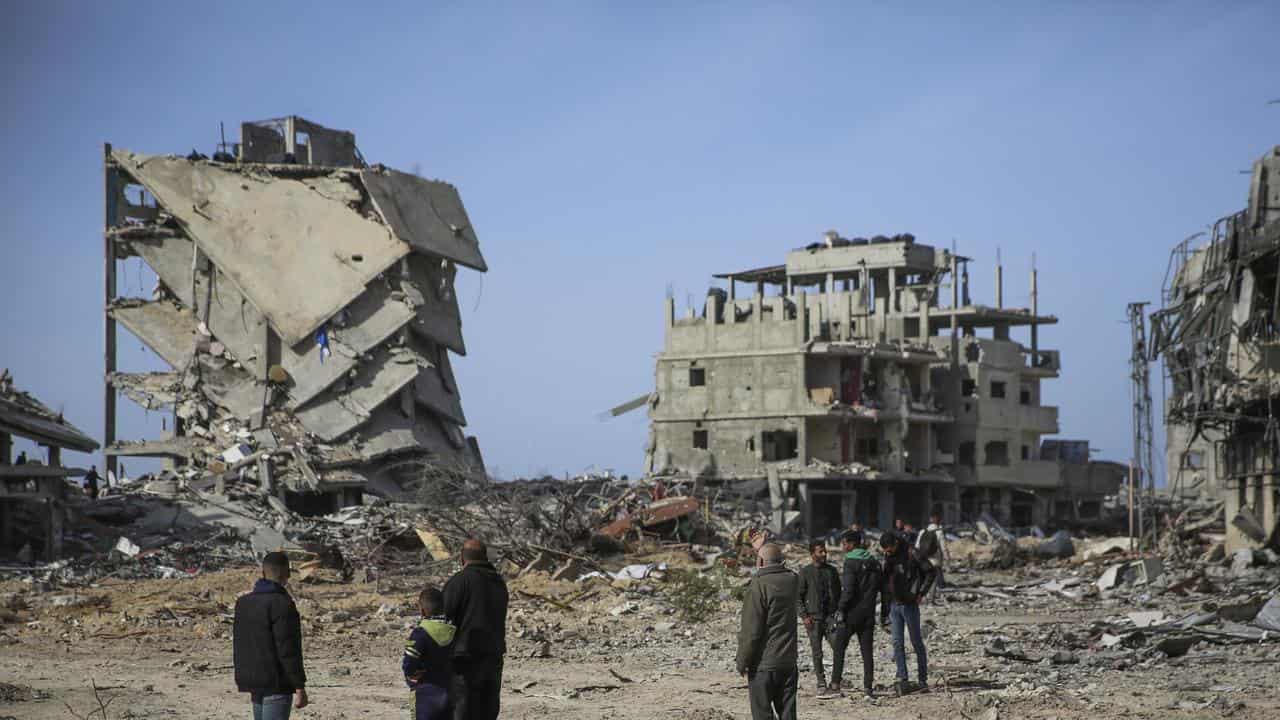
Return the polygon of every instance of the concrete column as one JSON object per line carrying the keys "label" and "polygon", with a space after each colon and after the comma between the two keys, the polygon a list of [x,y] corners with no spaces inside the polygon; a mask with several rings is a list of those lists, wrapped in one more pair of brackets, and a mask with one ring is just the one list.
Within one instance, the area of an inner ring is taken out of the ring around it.
{"label": "concrete column", "polygon": [[841,326],[841,339],[850,340],[853,338],[852,324],[851,295],[847,290],[841,292],[837,295],[838,311],[838,319]]}
{"label": "concrete column", "polygon": [[13,545],[13,505],[11,501],[0,499],[0,548],[11,548]]}
{"label": "concrete column", "polygon": [[754,303],[753,314],[756,323],[762,323],[764,314],[763,307],[764,307],[763,300],[764,300],[763,293],[758,291],[753,297],[753,305]]}
{"label": "concrete column", "polygon": [[673,297],[667,297],[665,301],[665,326],[668,330],[674,326],[675,318],[675,302]]}
{"label": "concrete column", "polygon": [[728,289],[728,297],[730,301],[736,300],[736,283],[734,278],[731,274],[727,279]]}
{"label": "concrete column", "polygon": [[877,483],[878,503],[878,511],[876,525],[882,530],[889,530],[893,528],[894,524],[894,502],[893,495],[887,483]]}
{"label": "concrete column", "polygon": [[10,433],[0,432],[0,466],[10,465],[12,462],[12,438]]}
{"label": "concrete column", "polygon": [[802,525],[806,537],[812,537],[815,533],[813,514],[813,503],[808,483],[804,481],[797,482],[797,489],[800,505],[800,510],[802,514]]}
{"label": "concrete column", "polygon": [[[117,287],[115,254],[115,241],[109,233],[118,222],[118,172],[110,166],[112,148],[110,144],[104,144],[104,299],[103,312],[104,326],[103,447],[107,450],[116,440],[116,394],[111,378],[117,369],[117,333],[116,322],[108,310],[116,297]],[[109,454],[105,456],[104,468],[107,478],[118,475],[118,458]]]}
{"label": "concrete column", "polygon": [[1036,366],[1038,362],[1038,325],[1036,321],[1038,317],[1038,302],[1037,279],[1037,272],[1033,267],[1031,274],[1031,302],[1032,306],[1031,310],[1032,320],[1030,331],[1032,362],[1032,367]]}
{"label": "concrete column", "polygon": [[1280,519],[1277,514],[1277,507],[1276,490],[1278,482],[1277,475],[1269,474],[1262,478],[1260,505],[1258,515],[1265,531],[1270,534],[1277,526],[1277,520]]}
{"label": "concrete column", "polygon": [[796,339],[797,345],[803,345],[808,339],[808,323],[807,300],[806,294],[802,291],[793,297],[793,301],[796,307]]}
{"label": "concrete column", "polygon": [[996,293],[996,305],[998,309],[1003,309],[1003,268],[998,259],[995,271]]}
{"label": "concrete column", "polygon": [[780,533],[783,525],[785,499],[783,495],[782,487],[777,468],[771,466],[766,469],[766,475],[770,499],[770,527],[775,532]]}
{"label": "concrete column", "polygon": [[1238,549],[1249,546],[1249,542],[1246,537],[1231,521],[1240,511],[1242,507],[1242,497],[1247,486],[1244,482],[1240,480],[1240,485],[1235,487],[1229,486],[1225,487],[1223,493],[1225,501],[1224,514],[1226,521],[1226,537],[1225,544],[1228,554]]}
{"label": "concrete column", "polygon": [[52,499],[45,500],[47,511],[47,528],[45,557],[48,562],[52,562],[58,559],[62,554],[65,511],[61,503]]}
{"label": "concrete column", "polygon": [[1008,488],[999,488],[999,504],[997,518],[1001,524],[1008,525],[1011,523],[1012,509],[1012,490]]}
{"label": "concrete column", "polygon": [[897,299],[898,294],[896,268],[889,268],[888,272],[889,284],[889,290],[886,304],[887,314],[896,314],[899,309]]}

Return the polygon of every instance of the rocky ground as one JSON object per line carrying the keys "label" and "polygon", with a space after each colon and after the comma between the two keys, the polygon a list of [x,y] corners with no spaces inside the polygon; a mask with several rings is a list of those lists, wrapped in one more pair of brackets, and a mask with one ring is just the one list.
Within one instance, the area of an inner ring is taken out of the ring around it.
{"label": "rocky ground", "polygon": [[[878,698],[817,698],[803,639],[800,715],[809,718],[1134,718],[1280,718],[1280,694],[1276,693],[1280,648],[1270,632],[1247,640],[1217,629],[1179,658],[1155,649],[1161,634],[1136,631],[1129,613],[1151,610],[1171,619],[1226,607],[1222,582],[1169,592],[1166,583],[1107,596],[1090,591],[1102,565],[1063,562],[1003,571],[955,571],[943,600],[925,608],[934,691],[897,698],[886,690],[894,675],[887,633],[876,634]],[[232,603],[256,575],[245,567],[179,579],[113,580],[75,591],[15,580],[0,584],[4,623],[0,625],[0,718],[180,718],[196,720],[248,716],[247,699],[233,687],[229,635]],[[537,572],[513,579],[502,717],[514,718],[748,718],[744,681],[732,672],[738,616],[734,591],[744,580],[719,574],[704,619],[697,619],[697,597],[709,584],[699,580],[678,590],[671,572],[666,580],[559,582]],[[304,623],[312,705],[294,717],[322,719],[405,717],[408,697],[397,672],[414,596],[426,578],[404,575],[365,583],[300,583],[294,588]],[[679,551],[639,560],[692,566]],[[1263,587],[1275,578],[1259,570],[1248,587]],[[860,672],[855,645],[849,664]]]}

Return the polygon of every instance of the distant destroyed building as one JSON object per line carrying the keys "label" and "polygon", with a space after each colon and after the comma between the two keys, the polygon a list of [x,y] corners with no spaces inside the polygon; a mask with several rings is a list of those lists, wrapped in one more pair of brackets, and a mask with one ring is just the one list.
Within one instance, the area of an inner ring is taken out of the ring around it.
{"label": "distant destroyed building", "polygon": [[[260,491],[302,512],[323,512],[358,502],[362,491],[394,495],[413,488],[432,472],[473,473],[483,468],[477,442],[464,434],[465,420],[449,354],[466,354],[454,284],[457,265],[486,271],[474,230],[455,187],[363,161],[352,133],[325,128],[297,117],[243,124],[240,144],[220,146],[215,156],[146,155],[105,147],[106,404],[104,438],[110,472],[122,456],[167,458],[175,475],[196,489],[215,490],[232,478],[253,480]],[[116,423],[117,391],[149,409],[172,411],[173,419],[164,437],[118,442]],[[117,366],[117,324],[125,326],[171,368],[161,373],[121,372]],[[117,261],[137,256],[154,271],[159,281],[149,297],[120,297]]]}
{"label": "distant destroyed building", "polygon": [[[85,475],[84,469],[63,467],[61,455],[63,449],[91,453],[100,447],[97,443],[30,394],[17,389],[8,369],[0,372],[0,558],[16,558],[26,562],[39,558],[51,561],[62,555],[63,531],[67,517],[67,478]],[[29,456],[24,452],[14,457],[14,437],[29,439],[46,450],[44,459]]]}
{"label": "distant destroyed building", "polygon": [[1151,357],[1163,359],[1170,390],[1165,407],[1168,481],[1174,496],[1220,499],[1225,503],[1228,551],[1280,542],[1280,485],[1277,481],[1277,460],[1280,455],[1280,284],[1280,148],[1275,148],[1254,163],[1246,209],[1215,221],[1205,245],[1192,250],[1193,237],[1178,244],[1172,252],[1164,288],[1162,309],[1151,316]]}
{"label": "distant destroyed building", "polygon": [[[1059,353],[1039,347],[1038,328],[1058,321],[1036,311],[1035,272],[1031,279],[1032,309],[1005,308],[998,266],[995,307],[973,303],[969,295],[968,258],[915,242],[913,235],[848,239],[829,231],[824,241],[787,254],[785,264],[718,275],[727,282],[727,290],[712,288],[700,313],[677,318],[675,302],[667,298],[665,346],[656,363],[656,393],[650,397],[649,473],[688,475],[729,490],[765,492],[810,534],[846,526],[853,520],[887,529],[898,517],[921,526],[933,510],[951,520],[979,518],[984,512],[1011,526],[1086,524],[1099,518],[1103,498],[1116,492],[1126,471],[1122,465],[1090,461],[1087,442],[1042,444],[1042,437],[1058,433],[1057,408],[1041,405],[1041,381],[1059,376]],[[1011,338],[1013,328],[1029,328],[1029,347]],[[951,306],[940,304],[945,286],[950,285]],[[738,297],[744,283],[754,294]]]}

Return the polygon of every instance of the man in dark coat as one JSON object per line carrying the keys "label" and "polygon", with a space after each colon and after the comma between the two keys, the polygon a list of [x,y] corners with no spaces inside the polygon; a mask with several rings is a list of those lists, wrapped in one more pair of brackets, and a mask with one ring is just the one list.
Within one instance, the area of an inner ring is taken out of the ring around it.
{"label": "man in dark coat", "polygon": [[762,546],[759,552],[759,568],[747,588],[743,604],[736,662],[737,671],[748,679],[749,701],[753,720],[796,720],[796,699],[798,682],[796,617],[797,613],[798,577],[784,566],[781,547],[770,543]]}
{"label": "man in dark coat", "polygon": [[917,659],[919,690],[926,691],[928,670],[927,655],[921,630],[920,601],[930,590],[937,572],[928,561],[918,556],[914,548],[896,533],[885,533],[881,538],[881,545],[885,558],[883,570],[881,616],[882,625],[891,621],[896,674],[895,691],[900,695],[910,691],[906,660],[904,635],[909,635]]}
{"label": "man in dark coat", "polygon": [[835,613],[840,591],[840,581],[836,568],[827,562],[827,553],[825,540],[810,541],[808,546],[812,562],[798,572],[798,598],[800,615],[808,635],[811,648],[814,670],[817,677],[817,689],[820,694],[828,691],[823,662],[823,642],[834,630]]}
{"label": "man in dark coat", "polygon": [[866,548],[863,533],[849,530],[841,537],[844,556],[842,587],[837,609],[838,624],[836,628],[832,688],[838,690],[841,684],[845,655],[851,638],[857,636],[863,667],[863,693],[869,698],[873,697],[874,679],[874,649],[875,607],[881,585],[881,567]]}
{"label": "man in dark coat", "polygon": [[451,693],[455,720],[494,720],[499,715],[501,683],[505,650],[505,623],[509,600],[508,590],[502,576],[489,561],[486,545],[478,539],[468,539],[462,547],[463,568],[446,583],[444,590],[444,614],[457,629],[453,647],[453,673]]}
{"label": "man in dark coat", "polygon": [[300,709],[307,706],[306,678],[303,666],[300,617],[295,604],[286,588],[290,573],[288,556],[281,552],[271,552],[262,561],[262,578],[258,580],[251,591],[239,597],[235,604],[233,631],[233,660],[235,681],[240,692],[250,692],[254,720],[288,720],[292,706]]}

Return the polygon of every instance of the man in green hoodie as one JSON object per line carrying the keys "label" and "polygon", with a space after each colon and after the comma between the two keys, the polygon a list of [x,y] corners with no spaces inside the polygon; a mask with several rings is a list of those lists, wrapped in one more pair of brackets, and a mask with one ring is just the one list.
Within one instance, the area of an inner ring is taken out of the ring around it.
{"label": "man in green hoodie", "polygon": [[443,614],[444,597],[441,591],[434,587],[427,587],[419,593],[418,604],[423,618],[410,634],[402,661],[402,670],[407,684],[414,695],[414,720],[446,720],[453,712],[449,691],[452,680],[452,645],[456,630]]}
{"label": "man in green hoodie", "polygon": [[873,698],[874,676],[873,638],[875,625],[875,607],[882,580],[881,566],[865,547],[863,533],[848,530],[842,536],[841,541],[845,556],[842,577],[842,589],[837,608],[837,624],[833,650],[832,689],[839,690],[841,684],[845,654],[852,636],[857,636],[863,663],[863,681],[864,693],[868,699]]}
{"label": "man in green hoodie", "polygon": [[798,681],[797,654],[797,607],[798,579],[795,573],[784,567],[781,547],[768,542],[759,551],[758,569],[747,588],[744,600],[736,661],[737,671],[748,678],[749,701],[753,720],[775,720],[796,720],[796,701]]}

